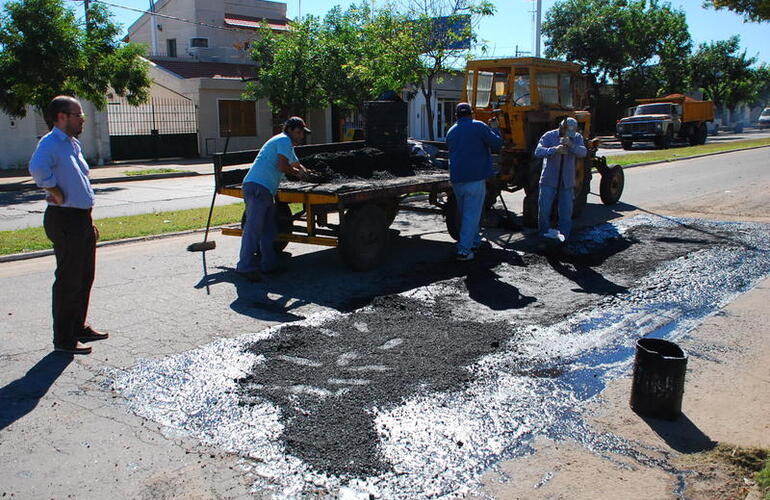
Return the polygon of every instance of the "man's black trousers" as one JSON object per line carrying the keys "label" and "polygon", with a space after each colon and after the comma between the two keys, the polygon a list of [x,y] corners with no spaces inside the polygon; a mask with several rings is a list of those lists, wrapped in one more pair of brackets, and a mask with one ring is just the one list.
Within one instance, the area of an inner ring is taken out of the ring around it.
{"label": "man's black trousers", "polygon": [[53,243],[57,266],[53,288],[53,346],[69,348],[73,347],[85,329],[90,293],[94,279],[96,238],[90,209],[83,209],[49,206],[44,215],[44,228],[47,236]]}

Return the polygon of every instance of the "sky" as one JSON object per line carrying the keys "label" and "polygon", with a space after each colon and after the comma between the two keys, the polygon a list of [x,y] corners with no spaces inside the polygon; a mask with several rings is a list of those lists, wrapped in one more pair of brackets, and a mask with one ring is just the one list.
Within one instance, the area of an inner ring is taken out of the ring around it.
{"label": "sky", "polygon": [[[726,39],[735,34],[741,35],[741,44],[749,56],[757,56],[760,62],[770,63],[770,22],[760,23],[744,23],[741,17],[730,11],[724,10],[718,11],[701,8],[702,0],[670,0],[671,5],[684,10],[694,44]],[[489,49],[488,56],[513,56],[517,46],[519,50],[534,53],[534,33],[533,12],[536,2],[532,0],[493,0],[498,12],[493,16],[482,20],[479,30],[480,37],[487,41]],[[351,4],[350,0],[337,2],[328,0],[286,0],[289,19],[302,14],[324,15],[333,5],[339,4],[345,7]],[[120,8],[110,7],[118,22],[127,27],[141,14]],[[110,3],[141,9],[148,9],[149,0],[109,0]],[[67,4],[82,12],[82,0],[65,0]],[[543,16],[557,0],[543,0]],[[384,0],[370,0],[376,5]],[[0,5],[5,4],[8,0],[0,0]]]}

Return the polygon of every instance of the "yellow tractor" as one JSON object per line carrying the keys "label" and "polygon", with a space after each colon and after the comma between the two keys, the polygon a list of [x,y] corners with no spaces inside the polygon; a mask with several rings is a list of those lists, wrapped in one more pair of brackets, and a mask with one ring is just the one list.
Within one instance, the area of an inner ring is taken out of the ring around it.
{"label": "yellow tractor", "polygon": [[615,204],[623,192],[624,178],[622,168],[617,165],[608,168],[606,158],[596,156],[599,140],[592,139],[591,124],[586,82],[578,64],[539,58],[518,58],[474,60],[467,62],[463,100],[470,103],[474,110],[475,119],[487,122],[496,113],[503,138],[503,145],[498,156],[498,175],[488,182],[486,208],[492,207],[501,190],[512,192],[523,188],[525,195],[522,214],[525,226],[536,227],[538,207],[538,185],[543,162],[533,155],[543,133],[556,127],[565,117],[573,117],[578,121],[581,134],[585,139],[588,155],[576,163],[576,175],[573,217],[578,217],[584,208],[590,188],[591,176],[593,168],[601,175],[600,196],[604,204]]}

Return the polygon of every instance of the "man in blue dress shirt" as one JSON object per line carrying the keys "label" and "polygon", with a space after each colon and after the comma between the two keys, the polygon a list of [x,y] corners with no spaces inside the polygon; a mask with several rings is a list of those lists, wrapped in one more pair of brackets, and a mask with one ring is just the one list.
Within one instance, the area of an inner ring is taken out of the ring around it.
{"label": "man in blue dress shirt", "polygon": [[456,106],[456,122],[447,133],[446,141],[449,149],[449,161],[450,179],[457,203],[458,215],[460,222],[460,236],[457,245],[457,260],[463,261],[472,260],[481,243],[480,222],[486,191],[486,180],[496,174],[492,164],[491,150],[500,148],[502,141],[496,118],[491,119],[489,125],[474,119],[471,105],[463,102]]}
{"label": "man in blue dress shirt", "polygon": [[41,138],[29,164],[29,171],[38,186],[46,190],[48,206],[44,216],[44,227],[47,237],[52,241],[57,265],[53,290],[53,342],[55,350],[73,354],[88,354],[92,349],[81,342],[106,339],[108,334],[96,331],[86,322],[90,293],[94,278],[96,241],[98,234],[91,217],[94,195],[88,175],[89,168],[82,154],[81,146],[77,138],[83,129],[85,118],[81,104],[77,99],[69,96],[57,96],[49,104],[46,111],[48,121],[53,125],[50,132]]}
{"label": "man in blue dress shirt", "polygon": [[[570,117],[563,120],[558,128],[547,132],[541,137],[535,152],[535,156],[543,159],[543,166],[539,184],[538,217],[538,231],[540,236],[563,243],[570,235],[575,182],[575,164],[576,158],[584,158],[587,152],[582,135],[577,132],[578,122]],[[558,230],[551,228],[551,214],[553,204],[558,195]]]}
{"label": "man in blue dress shirt", "polygon": [[263,273],[271,273],[283,269],[278,263],[273,244],[277,234],[275,205],[274,200],[279,185],[285,174],[289,174],[302,177],[307,171],[300,163],[294,151],[294,145],[301,145],[309,131],[301,117],[290,117],[284,125],[283,132],[274,136],[266,142],[260,150],[252,166],[243,181],[242,189],[246,205],[246,223],[243,230],[239,260],[235,270],[251,282],[261,281]]}

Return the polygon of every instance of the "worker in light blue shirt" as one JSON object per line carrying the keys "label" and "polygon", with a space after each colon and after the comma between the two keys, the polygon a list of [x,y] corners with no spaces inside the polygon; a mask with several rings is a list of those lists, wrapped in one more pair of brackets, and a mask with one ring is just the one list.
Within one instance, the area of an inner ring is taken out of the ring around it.
{"label": "worker in light blue shirt", "polygon": [[471,106],[464,102],[458,104],[455,111],[457,122],[448,130],[446,140],[449,150],[449,160],[450,180],[457,203],[458,215],[460,222],[460,236],[458,241],[456,259],[462,261],[472,260],[481,243],[480,224],[484,200],[486,195],[486,180],[495,175],[492,161],[491,150],[500,148],[502,141],[496,118],[492,118],[489,125],[474,119]]}
{"label": "worker in light blue shirt", "polygon": [[[584,158],[587,152],[582,135],[577,132],[578,123],[574,118],[570,117],[561,121],[559,128],[547,132],[541,137],[535,152],[535,156],[543,159],[543,166],[539,184],[538,217],[538,231],[540,236],[563,243],[570,235],[575,182],[575,164],[576,158]],[[558,202],[558,229],[551,228],[551,217],[552,207],[556,198]]]}
{"label": "worker in light blue shirt", "polygon": [[291,174],[301,178],[307,171],[300,163],[294,151],[294,146],[301,144],[310,130],[306,127],[303,119],[298,117],[290,117],[284,125],[283,132],[269,139],[260,150],[252,166],[243,181],[242,189],[246,206],[246,221],[243,230],[239,260],[235,270],[251,282],[262,281],[262,273],[268,274],[284,269],[278,263],[273,244],[277,234],[275,204],[274,199],[279,185],[285,174]]}
{"label": "worker in light blue shirt", "polygon": [[94,194],[88,177],[89,168],[82,154],[81,146],[77,138],[82,132],[85,120],[82,107],[78,100],[69,96],[57,96],[49,104],[46,111],[48,121],[54,125],[51,131],[40,140],[29,164],[29,171],[38,186],[46,190],[48,206],[44,216],[44,227],[47,237],[52,241],[57,265],[53,290],[53,342],[55,350],[71,354],[88,354],[92,349],[83,342],[106,339],[108,334],[93,329],[86,321],[91,288],[94,280],[95,266],[95,251],[98,232],[93,224],[91,212],[94,202]]}

